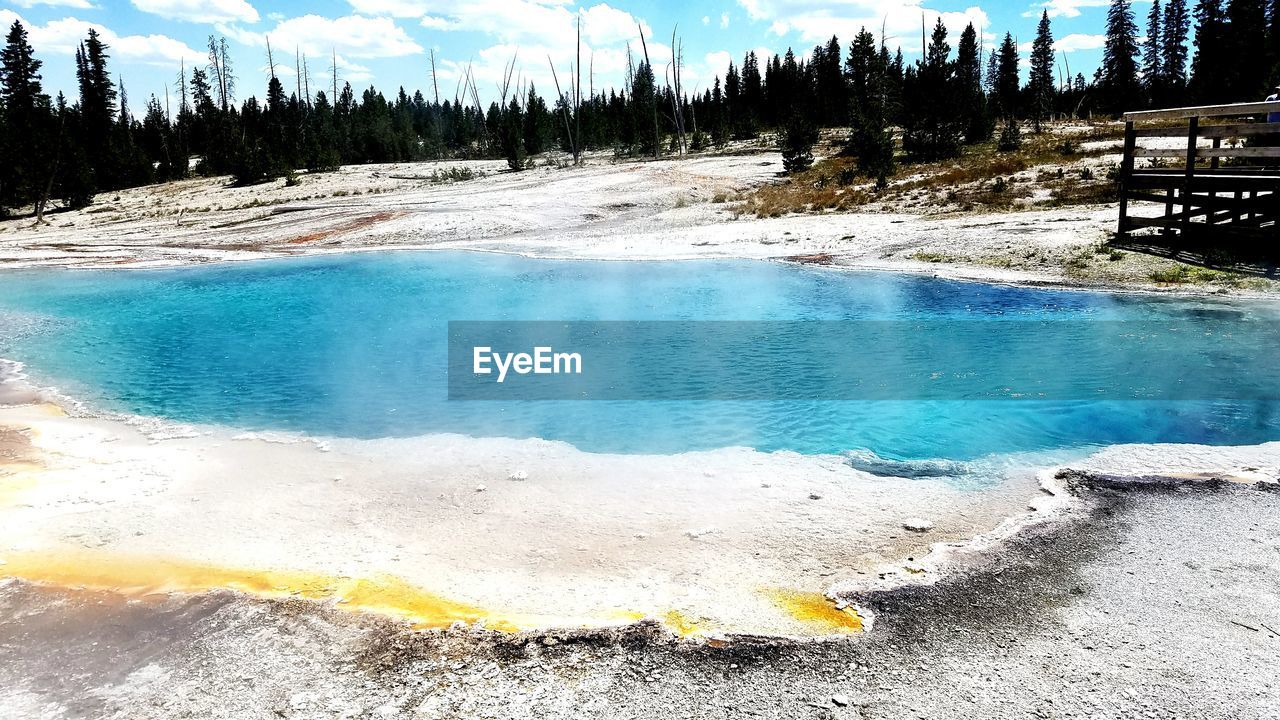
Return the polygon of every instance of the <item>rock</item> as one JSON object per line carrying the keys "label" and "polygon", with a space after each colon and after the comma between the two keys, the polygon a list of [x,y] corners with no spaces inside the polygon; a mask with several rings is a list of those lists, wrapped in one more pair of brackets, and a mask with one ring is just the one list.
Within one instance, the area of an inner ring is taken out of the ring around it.
{"label": "rock", "polygon": [[817,493],[810,493],[808,497],[811,500],[818,500],[822,499],[822,495],[821,495]]}
{"label": "rock", "polygon": [[935,523],[929,520],[920,518],[912,518],[904,521],[903,526],[908,531],[924,533],[934,529]]}
{"label": "rock", "polygon": [[524,481],[528,479],[528,473],[524,470],[515,470],[509,474],[508,478],[513,481]]}
{"label": "rock", "polygon": [[483,492],[487,490],[487,488],[484,484],[480,484],[476,486],[475,491],[479,493],[479,492]]}
{"label": "rock", "polygon": [[836,694],[831,697],[831,702],[837,706],[844,707],[850,705],[850,699],[848,696],[841,694]]}
{"label": "rock", "polygon": [[687,530],[684,534],[691,539],[697,539],[705,535],[717,532],[717,528],[712,527],[707,528]]}

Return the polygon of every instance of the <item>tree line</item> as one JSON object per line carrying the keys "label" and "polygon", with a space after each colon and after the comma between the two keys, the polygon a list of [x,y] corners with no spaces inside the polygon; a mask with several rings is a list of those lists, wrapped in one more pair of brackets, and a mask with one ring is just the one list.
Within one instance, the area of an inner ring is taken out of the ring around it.
{"label": "tree line", "polygon": [[697,152],[776,130],[789,171],[807,167],[818,128],[849,128],[844,147],[862,173],[884,181],[900,158],[910,163],[956,157],[964,145],[997,139],[1002,148],[1017,147],[1020,123],[1029,122],[1036,131],[1050,118],[1108,115],[1148,106],[1204,104],[1260,99],[1280,78],[1280,0],[1195,0],[1153,0],[1143,41],[1130,0],[1113,0],[1108,12],[1102,61],[1090,79],[1070,71],[1068,57],[1055,51],[1051,19],[1043,13],[1032,43],[1025,83],[1017,40],[1009,33],[988,50],[972,23],[963,29],[953,52],[943,20],[921,29],[923,57],[908,64],[900,50],[863,28],[846,47],[835,36],[803,56],[791,51],[763,59],[751,51],[700,92],[686,93],[680,82],[678,54],[658,77],[647,51],[629,62],[623,87],[581,94],[581,76],[562,93],[558,75],[551,101],[530,83],[509,92],[509,77],[499,100],[483,107],[469,70],[452,100],[401,89],[389,99],[373,85],[359,92],[337,80],[313,92],[302,60],[287,92],[268,45],[270,75],[263,97],[238,98],[235,68],[225,39],[209,37],[207,65],[177,69],[175,108],[150,95],[142,119],[131,115],[124,80],[109,73],[110,49],[92,28],[75,53],[78,99],[44,93],[40,65],[22,24],[13,22],[0,55],[0,214],[28,210],[39,219],[52,202],[70,208],[86,206],[96,193],[199,175],[230,175],[239,185],[347,164],[458,158],[506,158],[512,169],[524,168],[528,157],[556,147],[578,158],[583,150],[610,150],[623,157]]}

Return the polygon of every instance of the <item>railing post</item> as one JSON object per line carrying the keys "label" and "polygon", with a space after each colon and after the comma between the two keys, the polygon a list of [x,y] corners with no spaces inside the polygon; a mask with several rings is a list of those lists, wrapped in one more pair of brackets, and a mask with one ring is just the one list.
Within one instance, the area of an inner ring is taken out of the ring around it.
{"label": "railing post", "polygon": [[1187,149],[1187,157],[1185,173],[1185,182],[1182,197],[1183,212],[1182,223],[1182,237],[1185,242],[1190,230],[1192,211],[1192,194],[1191,189],[1194,176],[1198,142],[1198,117],[1190,117],[1189,122]]}
{"label": "railing post", "polygon": [[1126,121],[1125,128],[1124,151],[1119,180],[1119,216],[1117,232],[1117,236],[1122,239],[1127,238],[1128,226],[1127,216],[1128,202],[1128,186],[1134,165],[1134,155],[1136,138],[1133,121]]}

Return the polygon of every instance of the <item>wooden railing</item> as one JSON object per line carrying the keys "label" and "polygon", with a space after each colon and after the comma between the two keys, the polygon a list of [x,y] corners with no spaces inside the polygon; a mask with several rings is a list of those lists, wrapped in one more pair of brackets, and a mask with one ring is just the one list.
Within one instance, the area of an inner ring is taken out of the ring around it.
{"label": "wooden railing", "polygon": [[[1159,228],[1166,236],[1204,233],[1210,238],[1280,239],[1280,123],[1238,121],[1249,116],[1264,119],[1269,112],[1280,112],[1280,101],[1180,108],[1126,113],[1124,152],[1120,175],[1120,206],[1118,232],[1121,237],[1138,228]],[[1131,217],[1129,211],[1132,202],[1150,202],[1164,204],[1162,215]],[[1179,147],[1139,147],[1144,138],[1186,138],[1185,144]],[[1135,168],[1137,158],[1171,158],[1182,161],[1175,166],[1162,166],[1153,160],[1150,168]],[[1185,120],[1187,124],[1138,127],[1138,123],[1153,123]],[[1200,121],[1211,118],[1238,119],[1232,123],[1204,124]]]}

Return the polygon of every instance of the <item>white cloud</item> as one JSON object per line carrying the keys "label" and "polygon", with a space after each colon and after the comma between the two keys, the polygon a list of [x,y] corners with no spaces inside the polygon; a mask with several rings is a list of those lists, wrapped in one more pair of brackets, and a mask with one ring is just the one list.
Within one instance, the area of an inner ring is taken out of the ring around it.
{"label": "white cloud", "polygon": [[335,18],[327,18],[316,15],[307,15],[280,21],[273,29],[263,32],[248,31],[235,26],[217,26],[219,31],[237,41],[251,46],[264,47],[269,36],[272,46],[291,50],[295,48],[310,56],[329,56],[335,51],[341,55],[356,58],[381,58],[407,56],[422,53],[424,49],[415,42],[390,18],[374,18],[357,15]]}
{"label": "white cloud", "polygon": [[942,12],[925,6],[925,0],[737,0],[752,21],[769,23],[770,32],[778,36],[794,32],[804,41],[815,44],[829,40],[834,34],[847,41],[864,27],[878,35],[883,27],[889,46],[900,45],[904,51],[919,51],[921,16],[930,29],[940,16],[950,31],[950,41],[954,47],[963,28],[971,22],[981,31],[991,24],[988,15],[981,7],[973,6],[963,10]]}
{"label": "white cloud", "polygon": [[[763,66],[775,55],[775,51],[768,47],[760,46],[738,54],[723,50],[705,53],[701,63],[690,64],[684,74],[690,78],[696,76],[702,83],[702,89],[709,89],[715,78],[719,77],[723,83],[724,76],[731,61],[740,72],[747,52],[754,52],[763,72]],[[684,84],[691,87],[693,83],[685,82]]]}
{"label": "white cloud", "polygon": [[652,37],[653,32],[650,26],[627,12],[612,7],[604,3],[600,3],[582,11],[582,25],[585,40],[591,44],[602,45],[633,41],[638,39],[639,28],[643,28],[646,38]]}
{"label": "white cloud", "polygon": [[200,23],[217,23],[238,22],[255,23],[260,19],[256,9],[245,0],[131,0],[134,7],[143,12],[153,14],[172,20]]}
{"label": "white cloud", "polygon": [[446,5],[444,3],[427,0],[349,0],[350,4],[355,11],[360,14],[386,16],[405,18],[420,17]]}
{"label": "white cloud", "polygon": [[720,22],[720,27],[723,29],[728,29],[730,22],[730,18],[728,13],[721,13]]}
{"label": "white cloud", "polygon": [[[336,59],[339,93],[344,83],[351,83],[357,96],[361,90],[361,85],[374,81],[374,75],[369,67],[352,61],[341,55],[326,54],[321,57],[307,56],[305,69],[312,95],[322,90],[329,96],[333,94],[332,83],[334,62]],[[297,78],[297,67],[293,54],[282,54],[277,56],[276,75],[283,78]],[[262,74],[264,88],[270,74],[270,67],[264,63],[256,69]],[[296,90],[296,85],[285,84],[286,93]]]}
{"label": "white cloud", "polygon": [[179,41],[164,35],[135,35],[121,36],[103,25],[69,17],[50,21],[42,25],[31,24],[10,10],[0,9],[0,23],[8,27],[15,20],[22,22],[29,32],[30,41],[37,53],[73,54],[92,28],[98,32],[103,42],[108,45],[108,54],[118,62],[174,67],[182,60],[192,63],[200,61],[205,53],[196,50]]}
{"label": "white cloud", "polygon": [[430,16],[426,16],[420,19],[420,25],[428,29],[441,30],[450,30],[457,29],[452,22],[444,18]]}
{"label": "white cloud", "polygon": [[1073,18],[1081,15],[1081,8],[1096,8],[1107,7],[1111,5],[1111,0],[1048,0],[1044,2],[1033,5],[1031,9],[1024,13],[1023,17],[1039,17],[1045,10],[1051,18],[1060,17]]}
{"label": "white cloud", "polygon": [[[1074,33],[1055,40],[1054,49],[1059,52],[1072,52],[1080,50],[1096,50],[1105,46],[1105,34],[1084,34]],[[1031,40],[1020,44],[1018,48],[1021,53],[1031,53],[1034,44]],[[1140,43],[1145,43],[1145,38],[1140,38]]]}
{"label": "white cloud", "polygon": [[682,85],[690,95],[696,93],[700,95],[712,88],[716,77],[720,77],[723,84],[723,77],[731,61],[740,65],[741,57],[736,58],[728,51],[721,50],[705,53],[701,61],[687,59],[682,71]]}
{"label": "white cloud", "polygon": [[701,18],[701,22],[704,26],[709,25],[710,21],[710,17],[708,16],[704,16]]}
{"label": "white cloud", "polygon": [[[312,93],[322,90],[328,95],[332,94],[333,57],[329,55],[319,59],[313,57],[308,59],[306,73]],[[351,61],[340,55],[336,57],[339,91],[343,83],[350,82],[358,96],[360,90],[359,85],[375,80],[369,67]],[[293,79],[297,77],[298,73],[294,58],[290,55],[281,55],[281,62],[277,62],[275,72],[278,77]],[[264,86],[271,73],[270,66],[265,63],[256,69],[261,73]],[[286,92],[296,91],[296,80],[293,85],[285,83]]]}
{"label": "white cloud", "polygon": [[[576,15],[572,6],[561,0],[472,0],[468,2],[456,2],[452,0],[348,0],[357,13],[366,15],[417,18],[422,26],[432,30],[480,32],[492,36],[501,43],[541,43],[562,40],[565,35],[573,36]],[[584,41],[600,45],[612,43],[622,39],[637,39],[637,19],[630,13],[602,2],[580,10]],[[651,29],[645,25],[646,36]]]}
{"label": "white cloud", "polygon": [[374,77],[372,71],[369,67],[355,63],[350,62],[344,63],[342,58],[339,58],[339,76],[347,82],[356,83],[367,83],[373,81]]}
{"label": "white cloud", "polygon": [[38,5],[62,7],[66,7],[76,9],[96,9],[97,6],[93,5],[89,0],[9,0],[10,3],[18,7],[25,8],[31,8]]}
{"label": "white cloud", "polygon": [[558,0],[475,0],[471,2],[454,2],[450,0],[348,0],[357,14],[406,18],[420,18],[423,26],[432,29],[474,31],[493,35],[506,42],[524,37],[531,38],[553,31],[558,32],[572,22],[573,13]]}
{"label": "white cloud", "polygon": [[727,51],[708,52],[704,57],[704,66],[715,69],[715,74],[723,74],[727,68],[730,62],[734,61],[734,57]]}
{"label": "white cloud", "polygon": [[1070,52],[1080,50],[1093,50],[1102,48],[1105,44],[1105,35],[1101,34],[1094,35],[1075,33],[1067,35],[1062,38],[1055,41],[1055,48],[1062,52]]}
{"label": "white cloud", "polygon": [[356,11],[417,18],[421,27],[440,32],[475,32],[491,37],[494,42],[470,57],[436,57],[442,99],[451,96],[470,66],[483,102],[495,99],[507,65],[516,60],[514,83],[523,85],[532,80],[543,94],[553,98],[555,93],[548,57],[554,62],[563,89],[568,90],[573,64],[578,61],[577,24],[580,18],[582,39],[581,54],[583,88],[586,93],[594,75],[594,89],[620,88],[626,71],[628,46],[634,48],[634,61],[640,61],[642,31],[659,77],[670,60],[670,47],[656,41],[652,28],[640,18],[603,1],[578,9],[567,0],[474,0],[464,3],[441,0],[348,0]]}

